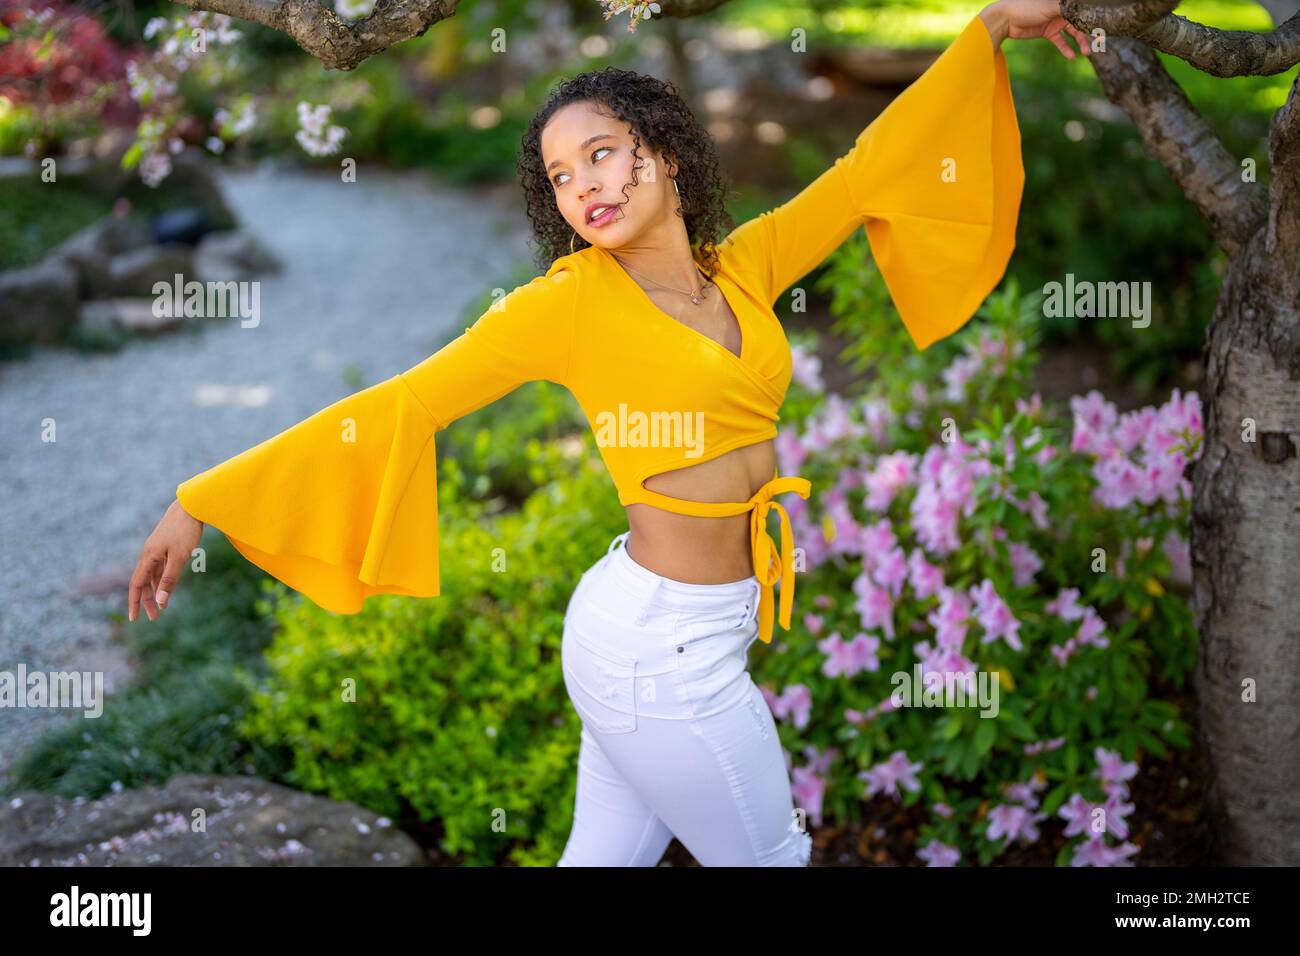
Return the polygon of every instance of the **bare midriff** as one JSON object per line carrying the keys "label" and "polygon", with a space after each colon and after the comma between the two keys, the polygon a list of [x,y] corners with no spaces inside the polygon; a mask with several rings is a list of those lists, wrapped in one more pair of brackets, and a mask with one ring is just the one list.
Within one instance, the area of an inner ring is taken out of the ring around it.
{"label": "bare midriff", "polygon": [[[647,569],[668,578],[686,583],[719,584],[742,580],[754,574],[749,512],[725,517],[705,517],[673,513],[648,504],[636,503],[625,506],[630,533],[624,545],[629,557]],[[776,465],[775,445],[771,439],[728,451],[711,460],[651,476],[643,483],[647,489],[674,497],[707,502],[745,502],[772,478]]]}

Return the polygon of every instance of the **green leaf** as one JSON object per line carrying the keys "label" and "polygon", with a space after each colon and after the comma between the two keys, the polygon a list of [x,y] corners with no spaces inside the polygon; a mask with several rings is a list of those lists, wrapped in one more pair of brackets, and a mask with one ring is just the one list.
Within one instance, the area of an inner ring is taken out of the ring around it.
{"label": "green leaf", "polygon": [[990,751],[997,737],[997,721],[989,718],[984,718],[979,721],[979,725],[974,736],[974,751],[977,756],[982,757]]}
{"label": "green leaf", "polygon": [[1147,731],[1140,729],[1137,733],[1137,738],[1151,751],[1158,756],[1163,758],[1169,753],[1163,742]]}
{"label": "green leaf", "polygon": [[120,164],[123,169],[133,169],[142,157],[143,149],[139,141],[135,141],[128,149],[123,156]]}
{"label": "green leaf", "polygon": [[952,714],[948,719],[942,731],[942,739],[948,741],[952,740],[960,734],[962,729],[962,721],[958,715]]}

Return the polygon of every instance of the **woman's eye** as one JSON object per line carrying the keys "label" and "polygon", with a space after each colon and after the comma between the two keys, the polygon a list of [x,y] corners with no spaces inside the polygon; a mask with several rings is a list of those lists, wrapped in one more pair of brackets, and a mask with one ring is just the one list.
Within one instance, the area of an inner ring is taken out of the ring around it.
{"label": "woman's eye", "polygon": [[[601,147],[592,152],[593,161],[600,161],[595,158],[598,153],[605,152],[612,152],[614,147]],[[557,187],[564,184],[560,177],[568,175],[560,172],[553,180],[553,184]]]}

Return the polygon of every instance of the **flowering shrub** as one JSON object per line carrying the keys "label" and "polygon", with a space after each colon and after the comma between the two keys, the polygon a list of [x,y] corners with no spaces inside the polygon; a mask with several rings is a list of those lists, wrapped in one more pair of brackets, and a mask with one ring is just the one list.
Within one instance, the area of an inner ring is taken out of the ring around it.
{"label": "flowering shrub", "polygon": [[130,51],[114,41],[95,17],[59,0],[37,0],[29,3],[0,0],[0,152],[24,151],[31,157],[58,146],[71,129],[103,123],[122,124],[135,121],[134,104],[116,81],[123,75]]}
{"label": "flowering shrub", "polygon": [[[755,660],[756,677],[782,729],[799,805],[815,826],[825,817],[855,818],[859,800],[879,796],[927,809],[916,855],[930,866],[993,860],[1014,844],[1064,837],[1056,862],[1077,865],[1125,864],[1139,849],[1129,841],[1128,784],[1143,753],[1166,754],[1166,743],[1187,746],[1187,726],[1174,706],[1151,693],[1150,679],[1179,687],[1194,663],[1195,633],[1187,603],[1161,582],[1186,582],[1190,484],[1182,472],[1199,454],[1202,425],[1198,397],[1175,392],[1164,406],[1121,414],[1096,391],[1071,400],[1066,422],[1035,394],[1025,400],[1039,306],[1009,283],[965,330],[918,354],[895,314],[843,312],[838,327],[855,340],[905,357],[889,376],[853,399],[825,393],[806,341],[796,344],[793,381],[778,452],[782,473],[807,475],[816,489],[811,501],[791,499],[803,629]],[[856,301],[881,298],[878,273],[862,283],[860,242],[843,246],[825,279]]]}

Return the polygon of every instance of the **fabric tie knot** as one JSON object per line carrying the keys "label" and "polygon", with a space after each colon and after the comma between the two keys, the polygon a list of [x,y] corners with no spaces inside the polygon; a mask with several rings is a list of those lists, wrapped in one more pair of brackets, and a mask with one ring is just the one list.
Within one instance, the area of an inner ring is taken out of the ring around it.
{"label": "fabric tie knot", "polygon": [[[794,596],[794,575],[792,558],[793,536],[790,519],[784,507],[772,498],[779,493],[792,492],[807,500],[812,488],[808,479],[794,476],[773,479],[761,487],[749,500],[751,507],[751,544],[754,573],[761,586],[761,596],[759,608],[759,639],[768,644],[772,639],[774,610],[774,586],[781,580],[780,610],[779,621],[784,629],[789,630]],[[767,518],[774,509],[777,513],[780,526],[780,548],[775,544],[767,530]]]}

